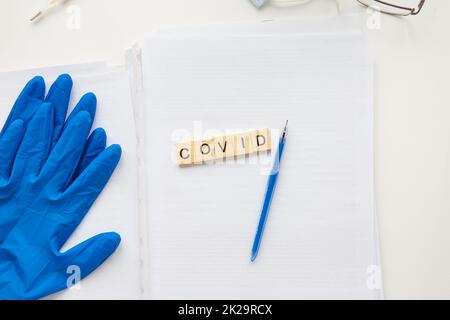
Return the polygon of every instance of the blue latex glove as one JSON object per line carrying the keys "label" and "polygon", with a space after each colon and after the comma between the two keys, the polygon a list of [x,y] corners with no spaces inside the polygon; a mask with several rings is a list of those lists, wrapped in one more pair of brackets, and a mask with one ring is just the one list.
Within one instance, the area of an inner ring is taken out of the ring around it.
{"label": "blue latex glove", "polygon": [[62,90],[59,86],[67,82],[68,77],[64,76],[53,85],[44,103],[41,87],[42,79],[36,78],[30,82],[19,97],[0,135],[0,299],[35,299],[43,297],[66,288],[68,280],[68,268],[75,266],[81,271],[80,278],[86,277],[114,252],[120,242],[120,236],[115,233],[100,234],[63,253],[59,251],[82,220],[110,178],[120,158],[121,150],[116,144],[104,150],[106,136],[103,130],[96,130],[88,140],[95,110],[95,96],[91,94],[85,95],[64,125],[64,120],[70,95],[71,83]]}
{"label": "blue latex glove", "polygon": [[[43,78],[38,76],[29,81],[17,99],[0,134],[0,140],[12,123],[17,120],[22,120],[24,128],[23,133],[36,112],[39,106],[44,102],[48,102],[52,104],[54,108],[54,127],[52,139],[52,146],[54,146],[59,138],[64,127],[73,83],[71,78],[68,74],[63,74],[54,82],[49,91],[47,97],[45,97],[45,83]],[[100,128],[93,131],[89,139],[75,176],[78,176],[85,167],[99,154],[105,149],[106,143],[106,135],[103,129]],[[88,93],[81,98],[68,120],[81,111],[87,111],[94,119],[96,111],[96,97],[93,93]],[[2,157],[3,153],[0,153],[0,165],[4,162]],[[2,167],[4,171],[8,171],[9,168]],[[0,225],[0,239],[2,234]],[[0,170],[0,179],[3,174]]]}

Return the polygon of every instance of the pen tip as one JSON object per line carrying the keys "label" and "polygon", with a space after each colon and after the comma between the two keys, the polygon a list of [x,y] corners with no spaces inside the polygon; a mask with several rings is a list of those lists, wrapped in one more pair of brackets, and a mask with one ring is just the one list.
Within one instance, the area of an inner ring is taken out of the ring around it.
{"label": "pen tip", "polygon": [[284,128],[282,134],[282,138],[284,139],[286,137],[288,128],[288,124],[289,120],[287,120]]}
{"label": "pen tip", "polygon": [[257,253],[252,253],[251,260],[251,262],[255,262],[255,261],[257,257]]}
{"label": "pen tip", "polygon": [[31,22],[35,21],[38,17],[42,15],[42,11],[38,11],[40,12],[37,12],[34,16],[30,18],[30,22]]}

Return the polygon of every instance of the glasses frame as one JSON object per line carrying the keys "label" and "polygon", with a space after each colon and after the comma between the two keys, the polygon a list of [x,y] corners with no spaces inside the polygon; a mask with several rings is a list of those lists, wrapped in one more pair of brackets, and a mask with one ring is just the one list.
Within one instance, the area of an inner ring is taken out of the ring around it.
{"label": "glasses frame", "polygon": [[397,9],[406,10],[405,14],[398,13],[394,13],[382,10],[375,8],[368,4],[363,2],[365,0],[357,0],[359,3],[367,7],[369,7],[383,13],[395,16],[404,16],[415,15],[419,14],[426,0],[421,0],[419,4],[415,7],[412,8],[400,6],[398,5],[392,4],[382,0],[372,0],[386,6],[389,6]]}

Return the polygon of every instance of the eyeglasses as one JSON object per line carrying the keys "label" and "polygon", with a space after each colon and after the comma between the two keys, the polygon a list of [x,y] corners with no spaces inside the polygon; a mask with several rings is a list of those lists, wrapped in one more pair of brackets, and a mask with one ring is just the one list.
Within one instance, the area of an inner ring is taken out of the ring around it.
{"label": "eyeglasses", "polygon": [[388,1],[376,0],[356,0],[361,4],[371,8],[376,11],[392,15],[401,16],[417,15],[421,10],[426,0],[392,0]]}
{"label": "eyeglasses", "polygon": [[[392,15],[401,16],[417,15],[421,10],[426,0],[356,0],[361,4],[371,8],[376,11]],[[285,7],[294,6],[304,4],[309,2],[312,0],[250,0],[258,9],[265,5],[270,3],[271,5]]]}

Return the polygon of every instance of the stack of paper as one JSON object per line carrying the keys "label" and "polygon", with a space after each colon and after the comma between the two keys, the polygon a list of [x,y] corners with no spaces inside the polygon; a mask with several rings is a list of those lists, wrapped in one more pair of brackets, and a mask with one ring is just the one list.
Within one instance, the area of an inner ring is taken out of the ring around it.
{"label": "stack of paper", "polygon": [[[381,298],[381,290],[374,204],[373,151],[372,66],[363,36],[349,19],[342,18],[324,22],[297,23],[276,23],[257,26],[249,24],[231,27],[218,26],[166,29],[145,40],[142,56],[144,110],[149,242],[147,251],[148,297],[159,299],[214,299]],[[177,141],[219,135],[233,131],[267,127],[273,129],[275,142],[286,120],[289,120],[289,134],[278,184],[258,260],[253,265],[250,261],[250,252],[262,204],[270,160],[264,155],[217,164],[180,168],[174,160],[174,146]]]}

